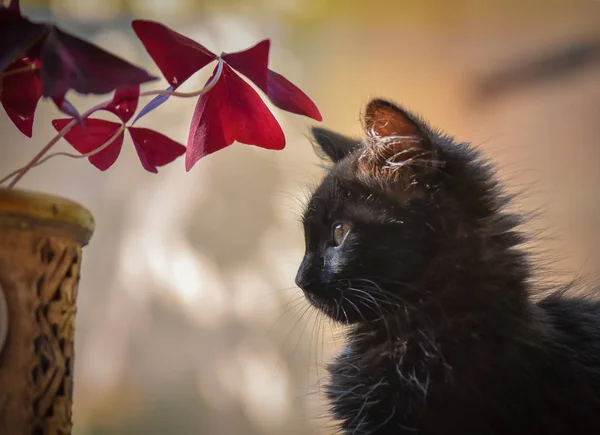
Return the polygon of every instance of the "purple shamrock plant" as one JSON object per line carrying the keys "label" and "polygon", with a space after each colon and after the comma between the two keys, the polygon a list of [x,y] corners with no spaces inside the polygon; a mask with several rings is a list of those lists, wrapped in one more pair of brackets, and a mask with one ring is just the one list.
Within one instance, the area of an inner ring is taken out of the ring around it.
{"label": "purple shamrock plant", "polygon": [[[260,96],[240,75],[246,76],[279,109],[321,121],[321,114],[309,97],[287,79],[268,68],[270,41],[266,39],[243,51],[216,55],[198,43],[155,21],[135,20],[132,24],[134,31],[169,84],[166,90],[140,91],[140,85],[156,79],[145,71],[95,45],[78,38],[49,23],[34,23],[21,14],[18,0],[13,0],[5,7],[0,0],[0,101],[11,121],[25,135],[31,138],[35,112],[40,98],[50,98],[61,112],[69,117],[51,121],[57,133],[28,163],[0,180],[10,189],[32,168],[58,155],[87,159],[98,169],[105,171],[118,159],[127,129],[144,170],[155,173],[184,153],[187,172],[203,157],[237,142],[279,151],[285,147],[285,136],[279,124]],[[170,97],[197,98],[186,147],[162,134],[151,129],[134,126],[141,118],[167,101]],[[65,96],[70,90],[84,95],[113,93],[111,98],[80,114]],[[216,61],[212,75],[203,88],[193,92],[178,92],[178,88],[195,73]],[[63,137],[79,154],[60,152],[48,153]],[[110,112],[116,117],[115,122],[92,117],[98,111]],[[140,97],[154,97],[134,118]]]}

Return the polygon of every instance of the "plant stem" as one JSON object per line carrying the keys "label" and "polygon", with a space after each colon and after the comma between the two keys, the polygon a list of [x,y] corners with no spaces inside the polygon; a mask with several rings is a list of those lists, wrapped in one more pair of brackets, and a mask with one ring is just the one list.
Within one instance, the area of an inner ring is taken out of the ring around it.
{"label": "plant stem", "polygon": [[[73,119],[23,167],[13,172],[0,180],[0,184],[5,182],[14,177],[7,187],[8,189],[12,189],[30,169],[46,161],[51,157],[61,155],[78,158],[84,157],[88,157],[97,153],[112,143],[113,138],[97,149],[84,155],[75,155],[67,153],[56,153],[44,158],[44,155],[78,123],[78,119]],[[149,91],[140,93],[140,97],[144,96],[167,95],[184,98],[190,98],[203,95],[210,91],[217,83],[222,74],[224,61],[219,57],[215,74],[211,80],[200,90],[186,93],[164,90]],[[82,114],[81,119],[82,121],[95,112],[102,109],[113,100],[110,98],[96,105]],[[120,134],[126,126],[124,124],[119,132]]]}
{"label": "plant stem", "polygon": [[165,90],[160,90],[148,91],[140,93],[139,97],[145,96],[149,96],[166,95],[184,98],[189,98],[193,97],[200,96],[210,91],[216,84],[222,74],[223,66],[223,62],[222,58],[219,58],[215,74],[213,78],[201,89],[196,91],[190,92],[181,92]]}
{"label": "plant stem", "polygon": [[[28,163],[18,172],[13,180],[9,183],[8,188],[12,189],[15,185],[25,174],[28,170],[35,166],[38,161],[61,139],[78,123],[78,119],[73,119],[70,123],[65,126],[55,137],[34,156],[32,160]],[[93,107],[82,114],[81,119],[82,121],[94,112],[105,106],[110,100],[107,100]]]}
{"label": "plant stem", "polygon": [[[125,129],[127,125],[123,124],[106,142],[97,148],[87,153],[83,154],[76,154],[64,152],[58,152],[50,154],[41,159],[35,164],[31,167],[36,167],[44,163],[50,159],[59,156],[64,156],[76,159],[82,158],[86,158],[91,157],[99,153],[105,149],[112,144]],[[19,168],[0,180],[0,185],[6,181],[25,168]]]}
{"label": "plant stem", "polygon": [[35,166],[39,166],[48,160],[54,157],[60,156],[64,156],[76,159],[82,158],[86,158],[91,157],[103,151],[109,146],[122,134],[126,127],[124,123],[107,141],[97,148],[87,153],[83,154],[76,154],[64,152],[58,152],[50,154],[41,159],[37,162]]}
{"label": "plant stem", "polygon": [[5,176],[4,178],[0,179],[0,185],[4,183],[20,172],[23,168],[20,168],[16,170]]}
{"label": "plant stem", "polygon": [[13,75],[27,72],[32,71],[34,71],[39,68],[33,63],[30,64],[24,67],[19,68],[4,72],[3,74],[0,74],[0,80],[5,79],[5,78]]}

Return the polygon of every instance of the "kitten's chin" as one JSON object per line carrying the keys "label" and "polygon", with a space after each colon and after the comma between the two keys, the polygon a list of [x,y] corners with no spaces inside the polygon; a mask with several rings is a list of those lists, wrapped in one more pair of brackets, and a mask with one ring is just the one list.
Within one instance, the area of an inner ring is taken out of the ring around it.
{"label": "kitten's chin", "polygon": [[324,300],[316,295],[310,292],[304,291],[305,298],[307,299],[309,303],[323,313],[328,317],[334,321],[339,323],[346,324],[350,324],[352,323],[349,319],[346,313],[348,312],[343,309],[340,303],[336,303],[336,301],[330,300]]}
{"label": "kitten's chin", "polygon": [[329,304],[322,300],[314,294],[310,292],[304,291],[305,298],[307,299],[310,304],[321,311],[328,316],[331,317],[330,315]]}

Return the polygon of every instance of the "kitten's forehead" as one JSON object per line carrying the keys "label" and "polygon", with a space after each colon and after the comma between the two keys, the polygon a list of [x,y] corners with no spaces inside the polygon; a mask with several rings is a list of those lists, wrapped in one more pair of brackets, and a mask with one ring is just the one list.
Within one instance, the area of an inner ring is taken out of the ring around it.
{"label": "kitten's forehead", "polygon": [[342,180],[337,173],[332,170],[327,175],[313,193],[310,200],[306,211],[305,216],[310,216],[318,214],[322,214],[340,207],[342,199],[348,195],[345,195]]}
{"label": "kitten's forehead", "polygon": [[343,200],[364,198],[376,196],[386,201],[391,201],[396,204],[403,204],[413,198],[423,197],[427,191],[428,175],[418,167],[416,168],[408,163],[404,166],[392,166],[371,171],[365,169],[365,165],[372,156],[371,150],[363,147],[335,164],[317,191],[317,196],[327,199],[332,202]]}
{"label": "kitten's forehead", "polygon": [[344,159],[333,166],[321,182],[314,191],[307,205],[304,215],[305,220],[313,218],[321,218],[325,219],[329,216],[337,212],[354,197],[356,199],[359,195],[358,191],[359,187],[351,169],[352,163],[349,159]]}
{"label": "kitten's forehead", "polygon": [[386,197],[385,193],[361,182],[356,175],[356,161],[350,157],[337,163],[330,171],[314,192],[309,202],[304,215],[305,222],[320,222],[324,224],[331,224],[335,220],[342,218],[351,219],[357,219],[361,221],[372,221],[374,214],[379,216],[375,220],[388,218],[388,211],[395,207],[395,200]]}

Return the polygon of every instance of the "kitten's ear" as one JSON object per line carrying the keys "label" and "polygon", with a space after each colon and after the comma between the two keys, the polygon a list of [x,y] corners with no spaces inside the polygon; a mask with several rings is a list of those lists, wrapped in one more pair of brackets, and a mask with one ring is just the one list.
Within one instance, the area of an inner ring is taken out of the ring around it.
{"label": "kitten's ear", "polygon": [[401,147],[410,147],[414,146],[414,141],[423,139],[424,133],[418,123],[413,116],[401,108],[388,101],[380,99],[375,99],[370,102],[365,109],[364,120],[364,126],[367,136],[377,139],[389,138],[385,141],[389,142],[395,139],[395,145],[400,148],[396,151],[401,151]]}
{"label": "kitten's ear", "polygon": [[432,146],[426,127],[415,117],[403,109],[386,100],[375,99],[368,104],[364,112],[365,148],[360,160],[361,164],[360,168],[364,173],[380,178],[384,176],[398,178],[403,167],[418,166],[425,169],[436,164],[436,151]]}
{"label": "kitten's ear", "polygon": [[350,138],[323,128],[313,127],[312,133],[316,143],[315,150],[322,158],[327,158],[331,160],[335,163],[342,159],[353,151],[361,146],[361,140]]}

